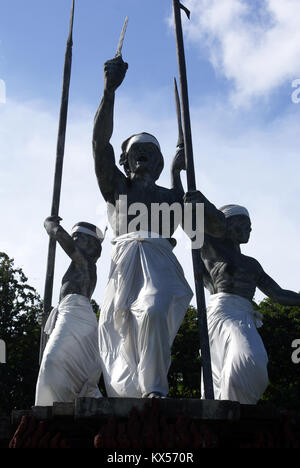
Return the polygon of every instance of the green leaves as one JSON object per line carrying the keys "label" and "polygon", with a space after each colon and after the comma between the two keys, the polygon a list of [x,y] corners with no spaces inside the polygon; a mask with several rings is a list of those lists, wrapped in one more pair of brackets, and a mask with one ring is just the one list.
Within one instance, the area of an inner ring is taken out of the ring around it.
{"label": "green leaves", "polygon": [[42,301],[34,288],[27,284],[27,279],[22,270],[14,267],[14,261],[4,253],[0,252],[0,338],[5,341],[7,350],[7,363],[0,365],[0,414],[9,414],[13,408],[23,409],[30,408],[34,403],[35,388],[39,366],[38,361],[40,330],[37,321],[37,317],[42,308]]}
{"label": "green leaves", "polygon": [[259,330],[269,357],[268,371],[270,383],[262,399],[280,407],[286,409],[300,410],[300,403],[299,399],[300,391],[300,365],[293,362],[291,357],[294,350],[292,347],[293,340],[300,339],[300,307],[283,306],[266,299],[259,304],[259,310],[263,315],[263,327]]}
{"label": "green leaves", "polygon": [[196,398],[200,398],[200,375],[201,369],[199,351],[199,333],[197,321],[197,310],[190,306],[175,339],[172,349],[172,362],[168,376],[170,389],[169,394],[170,397],[176,397],[187,398],[191,397]]}

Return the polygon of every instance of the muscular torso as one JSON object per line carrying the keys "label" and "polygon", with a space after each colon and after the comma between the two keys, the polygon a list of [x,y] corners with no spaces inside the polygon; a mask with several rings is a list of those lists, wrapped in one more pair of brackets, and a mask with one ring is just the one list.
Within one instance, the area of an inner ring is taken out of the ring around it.
{"label": "muscular torso", "polygon": [[90,300],[96,285],[97,280],[96,265],[91,261],[87,261],[79,265],[72,261],[69,267],[62,280],[62,284],[60,292],[60,302],[67,294],[79,294],[89,298]]}
{"label": "muscular torso", "polygon": [[[108,213],[110,223],[116,235],[128,232],[143,230],[143,231],[156,232],[162,236],[170,238],[178,226],[178,217],[174,216],[174,212],[166,210],[165,213],[166,218],[162,219],[162,214],[157,214],[158,210],[158,206],[164,203],[170,206],[174,203],[178,203],[178,210],[182,206],[183,200],[183,192],[173,189],[168,189],[154,184],[146,184],[141,181],[134,181],[124,177],[116,186],[113,199],[109,202]],[[165,233],[169,233],[168,237]],[[118,220],[118,225],[115,220]]]}
{"label": "muscular torso", "polygon": [[254,295],[261,271],[259,263],[254,259],[243,254],[239,251],[233,248],[231,241],[222,239],[215,239],[210,236],[206,236],[204,245],[202,249],[202,259],[205,267],[204,278],[205,285],[212,295],[223,292],[238,295],[246,298],[251,301]]}

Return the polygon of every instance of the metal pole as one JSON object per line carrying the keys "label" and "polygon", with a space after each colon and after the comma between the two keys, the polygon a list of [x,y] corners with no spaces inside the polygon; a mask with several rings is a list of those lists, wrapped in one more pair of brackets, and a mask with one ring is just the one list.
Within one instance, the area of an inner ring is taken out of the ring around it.
{"label": "metal pole", "polygon": [[[52,199],[51,216],[58,216],[60,200],[62,177],[65,142],[69,95],[72,59],[73,31],[75,0],[72,1],[70,24],[65,55],[63,78],[63,86],[62,91],[60,112],[57,143],[53,193]],[[46,336],[44,332],[44,325],[51,310],[52,304],[53,285],[55,264],[56,244],[56,240],[50,237],[49,241],[46,273],[43,308],[43,314],[40,320],[41,329],[40,352],[39,360],[41,361],[46,342]]]}
{"label": "metal pole", "polygon": [[[173,7],[175,24],[175,28],[177,52],[182,109],[182,114],[184,141],[185,158],[186,162],[187,180],[187,185],[188,191],[196,190],[196,184],[194,164],[192,140],[189,105],[187,78],[185,57],[180,8],[182,8],[187,12],[189,11],[177,0],[173,0]],[[214,399],[214,394],[212,376],[210,350],[207,323],[206,309],[203,280],[203,267],[200,249],[196,249],[192,248],[192,258],[195,282],[196,298],[198,314],[198,322],[200,337],[200,346],[202,362],[203,379],[204,387],[204,395],[206,399]]]}

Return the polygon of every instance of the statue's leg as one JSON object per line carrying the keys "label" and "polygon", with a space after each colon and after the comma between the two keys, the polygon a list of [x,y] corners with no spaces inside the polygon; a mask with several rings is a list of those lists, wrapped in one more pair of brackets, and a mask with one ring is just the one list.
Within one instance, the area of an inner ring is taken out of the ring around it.
{"label": "statue's leg", "polygon": [[65,366],[65,360],[61,353],[57,352],[51,341],[49,340],[45,349],[39,372],[36,389],[35,406],[52,406],[53,402],[73,401],[74,397],[70,392],[69,381],[66,377]]}
{"label": "statue's leg", "polygon": [[268,360],[266,351],[261,338],[257,331],[253,317],[253,309],[251,303],[244,298],[235,295],[224,293],[219,293],[210,297],[207,313],[213,376],[215,399],[237,401],[243,404],[256,404],[262,395],[268,384],[267,364]]}
{"label": "statue's leg", "polygon": [[227,342],[227,350],[222,373],[221,390],[221,398],[234,401],[238,401],[243,404],[256,404],[265,390],[268,384],[267,361],[268,361],[266,352],[260,336],[255,327],[248,324],[234,324],[231,329],[230,335]]}
{"label": "statue's leg", "polygon": [[38,377],[36,392],[36,405],[43,406],[50,406],[55,402],[67,402],[74,401],[77,396],[86,396],[98,398],[101,394],[97,385],[101,374],[97,335],[97,321],[90,304],[87,299],[77,295],[70,295],[61,308],[54,329],[51,334],[45,349]]}
{"label": "statue's leg", "polygon": [[167,319],[168,305],[165,301],[156,298],[151,305],[146,305],[145,309],[141,311],[135,310],[133,313],[133,322],[135,331],[137,356],[138,360],[138,377],[141,390],[143,396],[147,396],[152,393],[155,396],[166,396],[169,390],[167,376],[171,360],[170,340],[169,335]]}

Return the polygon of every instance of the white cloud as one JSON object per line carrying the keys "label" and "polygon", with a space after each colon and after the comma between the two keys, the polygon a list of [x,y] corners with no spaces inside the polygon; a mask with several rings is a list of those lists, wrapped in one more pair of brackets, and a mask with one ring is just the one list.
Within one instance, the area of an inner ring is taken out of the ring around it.
{"label": "white cloud", "polygon": [[299,25],[300,11],[300,2],[296,0],[265,0],[261,1],[243,0],[185,0],[185,4],[192,12],[191,21],[184,21],[187,37],[201,49],[201,53],[208,53],[211,62],[217,71],[233,82],[235,90],[232,96],[234,105],[248,105],[250,99],[260,96],[267,95],[287,80],[292,80],[299,77],[300,71],[300,29]]}

